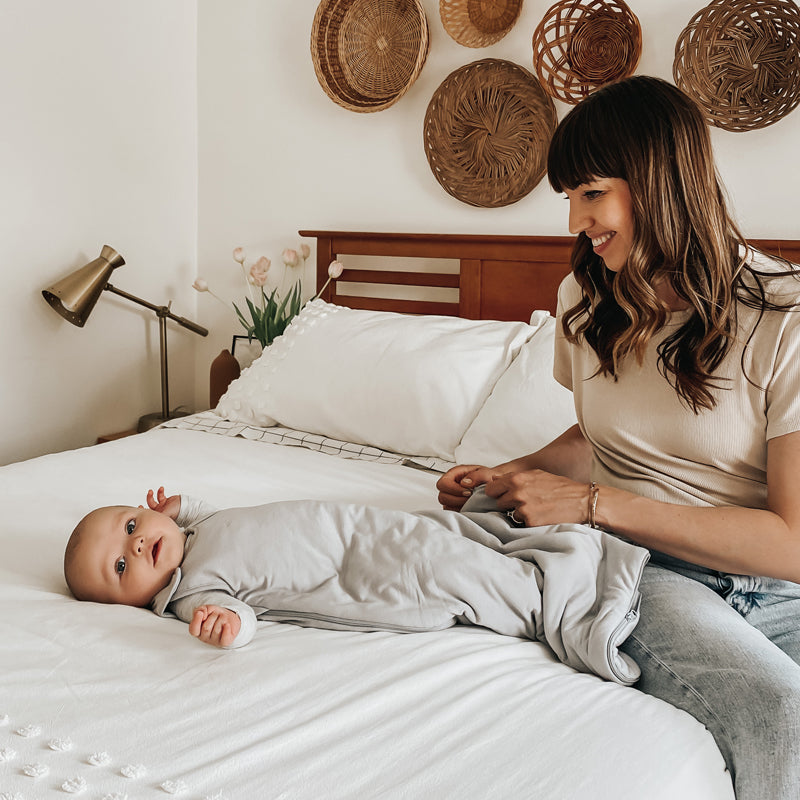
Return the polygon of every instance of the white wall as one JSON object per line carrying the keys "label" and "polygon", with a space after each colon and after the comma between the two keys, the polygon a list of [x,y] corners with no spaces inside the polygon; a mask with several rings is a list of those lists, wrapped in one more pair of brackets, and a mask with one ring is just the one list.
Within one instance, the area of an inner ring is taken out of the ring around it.
{"label": "white wall", "polygon": [[[199,0],[199,144],[200,148],[199,241],[199,272],[228,298],[244,293],[229,253],[234,246],[242,245],[255,257],[264,254],[277,260],[282,248],[297,242],[297,229],[324,229],[512,234],[566,234],[566,207],[544,181],[520,202],[501,209],[476,209],[446,195],[432,175],[421,144],[424,115],[433,92],[451,71],[480,57],[506,58],[532,70],[531,35],[553,0],[526,0],[517,24],[506,37],[493,47],[476,50],[457,45],[444,31],[438,13],[439,0],[423,0],[431,31],[431,51],[418,81],[397,104],[379,113],[352,113],[333,104],[316,81],[308,44],[317,0]],[[747,134],[712,129],[720,170],[747,236],[799,238],[800,232],[796,187],[800,182],[800,161],[796,156],[800,133],[800,110],[774,126]],[[637,72],[671,78],[675,41],[693,14],[705,4],[700,0],[627,0],[643,27],[643,55]],[[197,313],[214,328],[209,342],[200,344],[198,358],[198,398],[207,396],[206,366],[237,330],[235,320],[205,295]],[[557,101],[559,118],[570,108]]]}
{"label": "white wall", "polygon": [[[156,315],[105,292],[83,330],[61,319],[43,301],[40,290],[96,256],[107,242],[128,261],[114,276],[115,285],[160,305],[173,298],[176,313],[193,318],[197,296],[188,288],[196,271],[196,4],[190,0],[3,0],[0,21],[0,214],[1,314],[4,337],[0,366],[0,463],[94,442],[97,435],[132,428],[141,414],[160,410],[159,343]],[[172,326],[168,334],[173,405],[193,402],[195,335]]]}

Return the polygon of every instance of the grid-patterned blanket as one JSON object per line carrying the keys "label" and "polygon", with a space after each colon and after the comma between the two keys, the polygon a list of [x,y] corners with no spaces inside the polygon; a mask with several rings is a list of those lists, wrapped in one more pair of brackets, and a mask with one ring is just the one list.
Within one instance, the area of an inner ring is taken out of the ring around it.
{"label": "grid-patterned blanket", "polygon": [[401,464],[411,467],[439,472],[446,472],[454,464],[445,460],[433,457],[395,453],[372,446],[337,440],[321,435],[278,426],[270,427],[258,427],[239,422],[227,420],[210,411],[206,411],[186,417],[180,417],[163,423],[162,427],[200,430],[219,435],[244,438],[256,441],[287,446],[297,446],[344,458],[369,461],[380,463]]}

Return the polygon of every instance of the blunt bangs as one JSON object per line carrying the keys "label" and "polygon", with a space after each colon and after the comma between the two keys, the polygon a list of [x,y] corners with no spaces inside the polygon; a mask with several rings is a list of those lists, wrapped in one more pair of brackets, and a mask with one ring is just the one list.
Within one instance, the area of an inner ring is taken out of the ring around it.
{"label": "blunt bangs", "polygon": [[609,114],[604,102],[596,102],[597,92],[570,111],[558,127],[549,145],[547,168],[549,184],[557,192],[571,190],[596,178],[618,178],[627,179],[627,171],[623,154],[625,138],[624,132]]}

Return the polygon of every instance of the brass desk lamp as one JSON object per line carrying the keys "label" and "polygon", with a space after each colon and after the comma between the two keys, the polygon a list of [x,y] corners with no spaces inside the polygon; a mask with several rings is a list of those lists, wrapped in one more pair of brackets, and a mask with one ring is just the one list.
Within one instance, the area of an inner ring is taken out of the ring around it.
{"label": "brass desk lamp", "polygon": [[173,411],[170,415],[169,402],[166,320],[170,319],[182,326],[202,336],[209,334],[207,329],[171,312],[170,305],[158,306],[112,286],[108,281],[113,270],[125,263],[121,255],[105,244],[99,257],[59,281],[42,292],[45,299],[61,316],[78,327],[83,327],[102,292],[106,290],[147,308],[156,313],[159,322],[161,381],[161,412],[148,414],[140,418],[137,430],[143,432],[167,420],[185,414]]}

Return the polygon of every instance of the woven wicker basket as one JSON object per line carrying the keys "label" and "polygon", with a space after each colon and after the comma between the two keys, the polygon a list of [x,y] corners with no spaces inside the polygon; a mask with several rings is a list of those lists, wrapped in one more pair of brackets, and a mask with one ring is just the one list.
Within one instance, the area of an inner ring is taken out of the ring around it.
{"label": "woven wicker basket", "polygon": [[322,0],[315,14],[311,35],[311,54],[317,79],[325,92],[335,103],[349,110],[363,113],[383,110],[398,101],[416,80],[425,62],[429,48],[429,31],[426,17],[419,0]]}
{"label": "woven wicker basket", "polygon": [[486,47],[495,43],[504,37],[517,21],[522,7],[522,0],[440,0],[439,5],[440,17],[445,31],[459,44],[474,48]]}
{"label": "woven wicker basket", "polygon": [[676,43],[673,76],[676,84],[694,98],[704,111],[709,123],[726,130],[742,132],[773,125],[793,110],[800,102],[800,9],[791,0],[715,0],[692,17]]}
{"label": "woven wicker basket", "polygon": [[607,83],[633,74],[639,61],[642,44],[639,20],[622,0],[562,0],[551,7],[535,30],[532,41],[534,70],[542,84],[551,96],[570,104],[576,104],[595,89]]}
{"label": "woven wicker basket", "polygon": [[521,67],[505,60],[483,59],[464,66],[451,73],[436,90],[427,108],[424,125],[424,146],[431,170],[442,187],[455,198],[471,205],[482,207],[502,207],[518,201],[532,190],[545,174],[547,150],[557,122],[555,106],[533,75]]}

